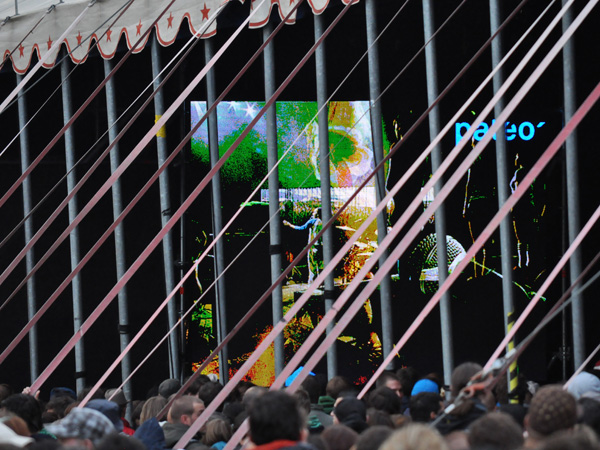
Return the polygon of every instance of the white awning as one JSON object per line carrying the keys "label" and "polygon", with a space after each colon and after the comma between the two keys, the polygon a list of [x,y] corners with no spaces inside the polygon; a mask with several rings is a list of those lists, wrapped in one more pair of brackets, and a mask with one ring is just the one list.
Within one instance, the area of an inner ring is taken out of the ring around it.
{"label": "white awning", "polygon": [[[0,17],[7,17],[0,24],[0,46],[3,61],[9,57],[16,72],[24,74],[31,65],[33,53],[37,53],[39,59],[44,57],[64,32],[89,5],[89,1],[65,0],[55,4],[52,0],[18,0],[0,0]],[[73,62],[78,63],[84,62],[91,45],[98,41],[98,49],[103,58],[110,59],[115,55],[120,38],[124,34],[127,46],[131,49],[148,28],[152,25],[159,13],[167,7],[169,0],[134,0],[125,10],[126,0],[98,0],[89,9],[85,15],[65,40],[66,48],[70,51]],[[218,21],[211,21],[224,0],[176,0],[156,26],[156,37],[163,46],[173,44],[185,18],[192,34],[203,32],[203,38],[216,34]],[[282,20],[289,14],[297,0],[251,0],[250,10],[257,8],[250,23],[251,29],[266,25],[275,5]],[[315,14],[320,14],[327,6],[330,0],[306,0]],[[52,67],[55,63],[60,46],[56,45],[43,67]],[[148,41],[147,36],[133,51],[140,52]],[[293,24],[296,17],[295,12],[286,23]],[[353,0],[340,0],[346,4]]]}

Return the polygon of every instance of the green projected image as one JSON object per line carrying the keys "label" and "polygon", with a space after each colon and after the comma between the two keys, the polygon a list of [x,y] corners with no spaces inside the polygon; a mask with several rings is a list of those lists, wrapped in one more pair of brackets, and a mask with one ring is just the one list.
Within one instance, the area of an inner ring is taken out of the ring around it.
{"label": "green projected image", "polygon": [[[320,188],[318,144],[318,124],[316,120],[312,121],[318,111],[316,102],[277,102],[275,106],[277,115],[277,136],[279,157],[284,157],[278,166],[280,189]],[[330,102],[328,120],[331,168],[330,173],[332,188],[350,188],[358,186],[374,168],[369,110],[367,101],[350,102]],[[266,119],[264,115],[240,144],[233,156],[225,163],[222,173],[224,184],[244,182],[254,189],[267,172]],[[264,106],[264,102],[225,102],[218,105],[217,114],[220,156],[230,147]],[[207,127],[203,124],[192,138],[192,153],[200,162],[208,164],[209,159]],[[206,102],[191,102],[191,121],[194,126],[206,112]]]}

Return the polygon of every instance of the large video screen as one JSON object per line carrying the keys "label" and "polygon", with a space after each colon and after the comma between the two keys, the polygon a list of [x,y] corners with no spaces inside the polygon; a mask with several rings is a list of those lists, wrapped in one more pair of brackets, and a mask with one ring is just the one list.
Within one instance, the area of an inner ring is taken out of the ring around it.
{"label": "large video screen", "polygon": [[[225,237],[229,260],[241,258],[227,273],[228,285],[243,286],[243,292],[227,289],[227,324],[231,328],[270,284],[268,228],[261,228],[268,220],[269,189],[266,182],[249,198],[268,173],[266,120],[263,116],[221,169],[221,179],[225,221],[242,205],[247,210]],[[276,102],[277,134],[280,220],[282,224],[283,264],[291,262],[321,228],[321,182],[319,168],[317,102]],[[546,269],[547,248],[540,246],[537,236],[548,233],[547,224],[555,219],[558,170],[553,167],[530,188],[526,197],[510,212],[512,280],[516,313],[534,296]],[[337,212],[374,169],[372,126],[368,101],[342,101],[328,104],[329,155],[332,210]],[[498,209],[496,159],[494,151],[486,148],[445,203],[449,273],[465,256],[466,251]],[[469,336],[462,346],[460,332],[456,339],[457,346],[476,352],[479,344],[483,355],[503,334],[501,286],[503,278],[499,235],[497,231],[472,261],[451,291],[454,315],[462,321],[471,314],[498,325],[475,344]],[[395,334],[406,328],[438,287],[437,244],[434,215],[424,227],[409,251],[399,259],[391,275]],[[351,367],[346,375],[358,382],[369,377],[381,359],[381,310],[378,289],[338,341],[340,365]],[[508,166],[505,183],[511,193],[548,144],[560,121],[556,114],[533,114],[525,112],[505,124]],[[223,154],[241,134],[265,104],[260,102],[231,101],[221,103],[217,109],[219,155]],[[334,252],[338,250],[377,206],[373,177],[339,218],[334,227]],[[377,247],[377,225],[375,221],[346,255],[334,272],[336,296],[349,284]],[[290,273],[282,288],[285,313],[323,268],[322,241],[310,248],[306,259]],[[322,286],[298,316],[290,323],[285,332],[286,358],[290,358],[324,314]],[[420,193],[423,198],[423,210],[433,199],[434,191],[424,192],[423,187],[432,174],[429,157],[387,208],[388,226],[393,226],[413,197]],[[198,362],[215,346],[214,297],[206,296],[198,304],[190,330],[192,335],[201,336],[205,345],[192,352]],[[246,359],[272,327],[270,305],[239,342],[230,347],[230,371],[234,372]],[[385,168],[386,185],[397,181],[429,142],[426,136],[407,139]],[[402,133],[409,128],[414,116],[383,112],[384,153],[403,138]],[[193,137],[191,147],[194,169],[203,174],[210,168],[208,129],[205,123]],[[268,385],[274,378],[273,349],[266,352],[247,378],[258,384]],[[444,154],[448,153],[471,126],[476,112],[471,110],[457,121],[442,143]],[[422,354],[417,347],[408,347],[398,357],[403,365],[430,364],[431,356]],[[206,267],[197,272],[198,298],[214,278],[212,268]],[[209,222],[194,238],[199,255],[210,241],[211,231]],[[205,102],[191,102],[191,126],[198,123],[206,111]],[[422,327],[428,340],[439,340],[439,319]],[[466,152],[480,141],[493,122],[491,118],[478,128]],[[210,212],[205,208],[197,213],[197,223]],[[244,245],[256,238],[251,251],[244,252]],[[218,361],[208,371],[218,371]]]}

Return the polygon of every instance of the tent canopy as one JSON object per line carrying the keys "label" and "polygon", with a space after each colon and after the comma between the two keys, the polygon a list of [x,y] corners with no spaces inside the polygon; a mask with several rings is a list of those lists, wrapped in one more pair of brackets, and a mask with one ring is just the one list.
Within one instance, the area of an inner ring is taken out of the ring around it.
{"label": "tent canopy", "polygon": [[[148,35],[139,41],[161,12],[168,8],[156,25],[156,38],[165,47],[174,42],[186,17],[191,33],[209,37],[216,33],[218,20],[213,20],[220,6],[233,0],[130,0],[99,0],[92,2],[77,0],[63,0],[58,3],[53,0],[0,0],[0,17],[6,17],[0,24],[0,46],[3,61],[9,58],[16,73],[25,73],[31,65],[34,51],[39,59],[48,56],[43,66],[50,69],[55,63],[61,46],[59,42],[61,35],[77,20],[76,24],[63,40],[74,64],[85,62],[91,46],[97,43],[99,52],[104,59],[111,59],[115,54],[122,34],[129,49],[135,46],[134,52],[141,52],[148,40]],[[275,5],[281,18],[287,17],[297,0],[251,0],[250,7],[251,18],[250,27],[257,28],[266,25]],[[307,0],[313,12],[319,15],[328,5],[330,0]],[[296,18],[295,11],[287,22],[293,24]],[[353,0],[341,0],[347,4]]]}

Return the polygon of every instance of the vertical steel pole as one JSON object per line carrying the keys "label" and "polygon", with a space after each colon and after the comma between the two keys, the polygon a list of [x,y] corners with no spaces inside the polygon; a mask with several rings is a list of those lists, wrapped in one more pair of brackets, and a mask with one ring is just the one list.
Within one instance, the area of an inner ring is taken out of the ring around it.
{"label": "vertical steel pole", "polygon": [[[440,302],[440,313],[443,359],[444,383],[449,385],[451,373],[454,365],[453,358],[452,331],[450,300],[450,294],[446,292]],[[435,221],[438,267],[439,286],[447,279],[448,271],[446,233],[446,223],[444,205],[440,205],[435,214]],[[426,76],[428,105],[432,104],[438,96],[437,61],[436,43],[434,39],[425,47],[426,69]],[[429,41],[435,30],[433,5],[431,0],[423,0],[424,40]],[[438,135],[441,128],[440,126],[439,107],[435,106],[429,114],[429,130],[431,139]],[[443,160],[441,146],[437,145],[433,150],[431,160],[433,173],[437,170]],[[441,178],[435,186],[435,193],[439,192],[443,185]]]}
{"label": "vertical steel pole", "polygon": [[[26,127],[27,121],[27,108],[25,95],[22,91],[18,97],[18,106],[19,126],[22,131],[19,138],[20,142],[21,166],[22,174],[28,167],[30,162],[29,149],[29,131]],[[38,360],[38,349],[37,326],[33,326],[30,331],[29,339],[30,374],[31,384],[37,378],[39,373]],[[35,274],[27,282],[27,302],[28,318],[30,321],[37,310],[35,284]],[[25,217],[31,212],[32,206],[32,190],[30,176],[23,181],[23,211]],[[32,218],[28,218],[24,224],[24,231],[25,243],[29,242],[34,235],[33,222]],[[26,268],[27,274],[31,272],[35,264],[34,250],[32,248],[26,255]],[[16,79],[18,85],[23,77],[17,74]]]}
{"label": "vertical steel pole", "polygon": [[[510,318],[514,313],[512,260],[511,251],[512,247],[511,218],[507,215],[500,224],[500,238],[503,306],[505,333],[508,333],[512,322]],[[496,148],[497,193],[499,209],[505,203],[509,195],[509,182],[507,152],[507,142],[505,136],[504,128],[500,128],[497,133]],[[496,33],[502,21],[502,12],[498,0],[490,0],[489,4],[490,12],[490,34]],[[492,42],[491,46],[492,56],[492,67],[497,67],[503,56],[502,34],[499,34]],[[507,373],[508,391],[509,393],[515,389],[518,381],[516,370],[516,362],[514,362]],[[493,77],[493,86],[494,94],[498,91],[504,82],[504,73],[501,67]],[[493,110],[498,117],[504,109],[505,105],[504,99],[500,99]],[[509,351],[514,345],[514,339],[509,345]]]}
{"label": "vertical steel pole", "polygon": [[[219,342],[227,335],[226,308],[226,292],[225,277],[221,275],[225,266],[225,261],[223,240],[221,239],[215,245],[214,259],[215,275],[218,279],[216,286],[217,335]],[[212,199],[213,236],[218,235],[223,228],[222,219],[221,180],[219,171],[213,177],[211,185]],[[218,130],[217,114],[215,109],[208,117],[208,135],[211,167],[217,164],[219,157]],[[206,81],[207,91],[207,107],[213,105],[217,98],[215,68],[207,73]],[[221,383],[225,384],[228,379],[228,357],[227,346],[219,353],[219,363],[220,367],[219,374]],[[214,55],[213,39],[204,39],[206,65]]]}
{"label": "vertical steel pole", "polygon": [[[62,97],[63,109],[63,116],[64,124],[68,123],[72,115],[71,80],[68,76],[69,72],[69,58],[65,58],[61,64]],[[66,170],[70,172],[67,177],[67,188],[70,193],[77,183],[75,170],[71,170],[76,160],[75,155],[75,148],[73,127],[69,127],[65,133],[65,142]],[[79,273],[72,279],[73,311],[73,322],[75,333],[79,330],[83,322],[81,280]],[[82,338],[75,346],[76,384],[77,392],[80,392],[85,386],[85,375],[84,342]],[[79,229],[75,228],[71,233],[69,237],[70,241],[70,258],[72,271],[78,264],[80,259],[79,240]],[[75,195],[68,204],[68,208],[69,222],[72,222],[78,214],[77,199]]]}
{"label": "vertical steel pole", "polygon": [[[577,130],[574,130],[567,139],[565,143],[567,176],[567,198],[569,243],[573,242],[580,230],[579,181],[578,156],[578,145]],[[575,44],[572,37],[564,46],[563,55],[563,82],[565,123],[571,119],[577,108],[576,96],[575,61]],[[585,351],[584,328],[583,294],[575,291],[572,295],[572,328],[574,367],[578,367],[582,364],[586,357]],[[582,271],[582,263],[581,250],[577,249],[571,258],[569,266],[570,279],[575,281]],[[565,14],[562,24],[563,33],[573,21],[573,11],[571,7]],[[563,0],[563,7],[568,1]]]}
{"label": "vertical steel pole", "polygon": [[[280,275],[282,270],[281,253],[281,222],[278,218],[279,204],[279,183],[278,170],[276,169],[270,175],[268,180],[269,186],[269,218],[275,215],[276,219],[270,221],[269,227],[270,235],[271,279],[273,283]],[[270,170],[274,167],[278,160],[277,126],[276,119],[276,107],[274,103],[265,115],[266,119],[268,169]],[[265,98],[270,98],[276,91],[274,41],[272,41],[264,48],[264,74]],[[273,324],[279,322],[283,316],[282,287],[278,286],[272,293],[272,306]],[[284,368],[284,342],[283,335],[279,335],[274,342],[275,366],[275,376],[279,375]],[[263,29],[263,41],[267,40],[273,29],[270,21]]]}
{"label": "vertical steel pole", "polygon": [[[170,231],[163,239],[163,257],[166,293],[169,294],[175,286],[174,275],[174,261],[172,241],[172,235]],[[169,180],[168,171],[164,170],[159,177],[159,189],[162,227],[164,227],[171,217],[171,210],[169,190]],[[169,337],[170,369],[170,377],[178,379],[182,377],[180,365],[177,332],[173,331]],[[161,65],[159,45],[154,35],[151,39],[151,50],[152,72],[154,80],[154,89],[157,90],[162,78],[158,76],[161,70]],[[166,130],[164,126],[157,134],[158,166],[162,165],[168,156],[167,151]],[[154,99],[155,117],[157,121],[165,111],[163,91],[159,89]],[[168,304],[168,318],[169,328],[173,328],[177,320],[177,309],[174,297]]]}
{"label": "vertical steel pole", "polygon": [[[106,85],[107,121],[109,129],[109,142],[113,143],[118,133],[118,127],[116,123],[118,116],[115,88],[115,78],[111,77]],[[118,294],[119,333],[121,353],[126,348],[130,341],[129,332],[128,305],[127,285]],[[121,279],[126,270],[125,241],[125,236],[123,222],[116,227],[114,232],[115,248],[115,259],[117,280]],[[120,179],[116,179],[111,192],[112,196],[113,216],[115,220],[122,213],[122,193]],[[110,161],[111,173],[115,172],[120,164],[119,147],[118,142],[110,152]],[[121,374],[122,380],[127,379],[131,372],[131,359],[128,352],[121,362]],[[131,414],[132,386],[129,381],[123,386],[123,391],[128,403],[127,412],[129,418]],[[103,60],[105,78],[111,72],[113,67],[112,60]]]}
{"label": "vertical steel pole", "polygon": [[[375,0],[367,0],[365,4],[366,16],[367,45],[370,49],[368,53],[369,81],[369,88],[374,158],[376,164],[383,160],[383,145],[382,112],[381,103],[375,100],[381,95],[378,46],[374,44],[377,37],[376,7]],[[383,355],[388,355],[392,350],[394,346],[391,301],[391,288],[390,277],[388,276],[382,279],[379,290],[381,307],[382,333],[382,345]],[[386,194],[385,171],[383,167],[376,175],[375,179],[376,187],[376,199],[379,204]],[[384,210],[377,218],[378,242],[381,243],[387,234],[387,215]],[[379,262],[382,266],[388,256],[388,251],[380,258]]]}
{"label": "vertical steel pole", "polygon": [[[319,153],[319,169],[321,185],[321,207],[323,224],[328,222],[332,216],[329,149],[328,122],[328,107],[322,108],[327,100],[327,78],[325,41],[315,50],[317,105],[319,110],[318,119]],[[328,265],[334,256],[332,228],[328,228],[323,235],[323,258],[324,266]],[[334,277],[332,272],[327,277],[324,282],[325,312],[329,311],[333,304],[335,297]],[[327,367],[328,379],[337,375],[337,351],[334,343],[327,351]],[[314,26],[315,42],[321,37],[324,31],[323,15],[314,15]],[[333,329],[333,323],[327,326],[327,334]]]}

